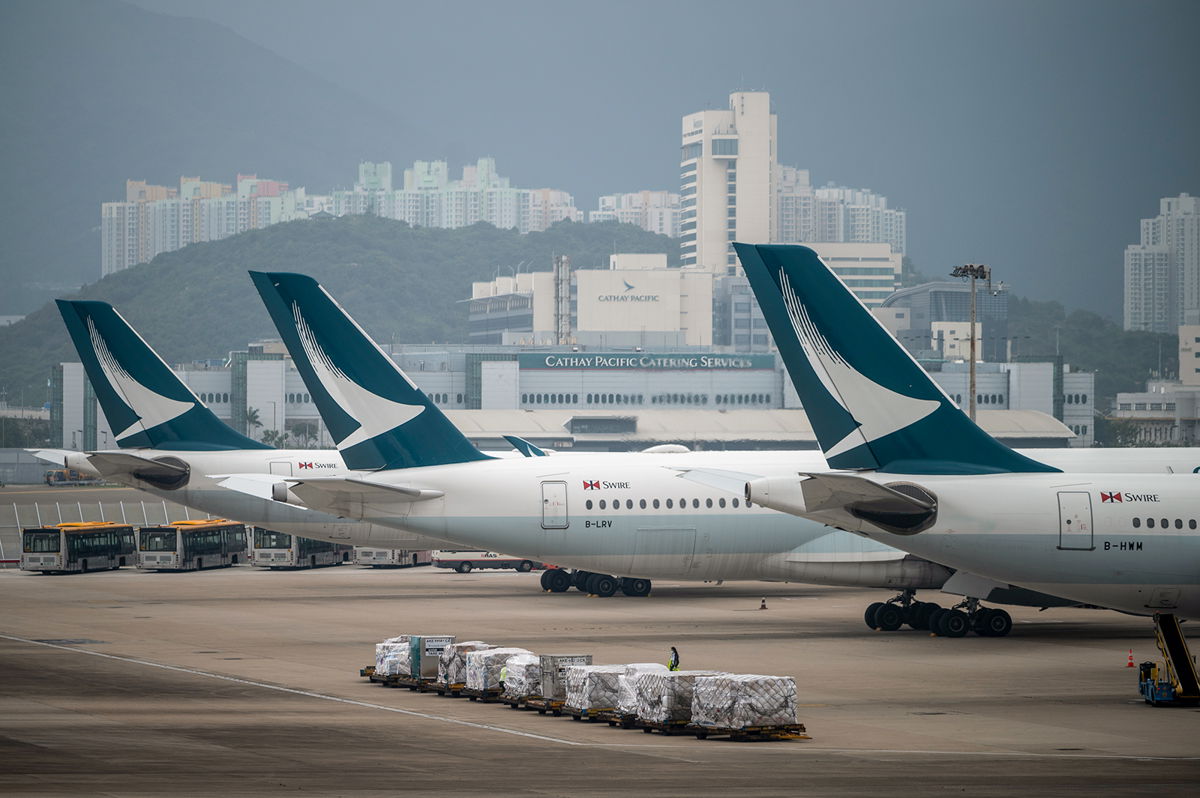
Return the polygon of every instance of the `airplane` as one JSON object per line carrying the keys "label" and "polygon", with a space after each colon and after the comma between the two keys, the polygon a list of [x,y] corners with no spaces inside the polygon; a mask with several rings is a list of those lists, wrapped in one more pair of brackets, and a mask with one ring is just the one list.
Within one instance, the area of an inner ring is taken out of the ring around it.
{"label": "airplane", "polygon": [[[696,580],[754,579],[897,588],[902,596],[871,611],[893,629],[906,622],[916,626],[936,605],[910,601],[916,589],[953,588],[955,578],[1002,602],[1054,606],[1076,603],[959,573],[926,559],[903,556],[890,547],[830,530],[821,523],[801,527],[756,501],[747,503],[718,486],[706,486],[694,480],[683,490],[679,472],[719,470],[749,473],[800,462],[824,471],[817,452],[596,453],[501,461],[443,455],[441,465],[425,467],[411,463],[414,446],[437,446],[422,417],[423,394],[315,279],[300,274],[251,272],[251,276],[348,466],[364,470],[358,475],[294,475],[290,478],[231,475],[225,485],[260,495],[433,536],[450,535],[486,549],[501,550],[578,569],[574,584],[604,596],[618,589],[636,596],[648,590],[651,577]],[[571,575],[560,571],[546,573],[542,586],[555,591],[568,589]],[[355,434],[361,418],[373,419],[372,430],[384,429],[390,412],[395,426],[370,438]],[[1165,469],[1162,452],[1135,455],[1143,468]],[[1012,621],[1003,610],[995,610],[993,633],[1005,634]],[[1175,467],[1196,461],[1195,451],[1176,455]],[[1065,462],[1078,462],[1077,452],[1055,450]],[[418,424],[416,437],[407,431]]]}
{"label": "airplane", "polygon": [[336,450],[277,450],[231,429],[206,407],[115,309],[105,302],[57,300],[57,306],[113,433],[118,449],[88,452],[40,450],[38,456],[208,513],[303,537],[384,548],[419,549],[442,548],[447,541],[429,539],[399,530],[290,506],[222,488],[205,475],[222,471],[287,475],[303,472],[342,474],[350,472]]}
{"label": "airplane", "polygon": [[[1172,613],[1187,617],[1200,616],[1200,480],[1192,473],[1138,473],[1138,467],[1096,469],[1094,464],[1120,459],[1124,451],[1082,450],[1070,469],[1047,452],[1017,453],[990,437],[967,417],[810,248],[796,245],[737,245],[736,250],[817,436],[829,469],[813,470],[799,461],[785,471],[759,470],[754,476],[695,473],[689,476],[710,485],[721,482],[754,503],[834,526],[988,580],[1015,585],[1089,605],[1141,615]],[[960,607],[937,611],[929,622],[941,634],[961,635],[981,609],[970,599]]]}

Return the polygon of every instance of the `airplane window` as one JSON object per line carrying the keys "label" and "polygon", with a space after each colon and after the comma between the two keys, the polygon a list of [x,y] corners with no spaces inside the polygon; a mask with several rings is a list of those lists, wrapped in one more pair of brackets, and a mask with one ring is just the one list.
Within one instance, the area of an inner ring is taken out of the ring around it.
{"label": "airplane window", "polygon": [[694,499],[693,498],[692,503],[693,508],[698,509],[700,505],[700,503],[699,499]]}
{"label": "airplane window", "polygon": [[463,396],[461,392],[456,394],[457,400],[456,398],[457,403],[461,404],[463,400]]}
{"label": "airplane window", "polygon": [[732,507],[734,508],[738,508],[739,506],[739,499],[737,498],[733,498],[732,501]]}
{"label": "airplane window", "polygon": [[222,400],[220,400],[224,403],[228,403],[229,401],[229,393],[225,393],[221,395],[223,396]]}
{"label": "airplane window", "polygon": [[1161,520],[1161,524],[1163,529],[1164,528],[1165,529],[1169,527],[1169,520],[1165,518]]}
{"label": "airplane window", "polygon": [[653,502],[653,508],[655,509],[659,509],[660,503],[658,499],[654,499]]}
{"label": "airplane window", "polygon": [[627,499],[626,502],[626,509],[633,509],[633,503],[632,499]]}
{"label": "airplane window", "polygon": [[726,506],[726,499],[722,497],[722,498],[719,499],[718,503],[720,508],[725,508]]}
{"label": "airplane window", "polygon": [[667,499],[666,500],[666,508],[668,509],[672,509],[673,507],[673,500],[669,498]]}
{"label": "airplane window", "polygon": [[706,507],[708,508],[712,508],[713,506],[713,501],[711,498],[707,498],[706,501]]}
{"label": "airplane window", "polygon": [[1190,519],[1188,522],[1188,528],[1191,530],[1195,530],[1197,527],[1197,523],[1195,519]]}
{"label": "airplane window", "polygon": [[600,500],[599,501],[599,509],[606,509],[606,500],[602,499]]}
{"label": "airplane window", "polygon": [[1148,518],[1146,522],[1148,528],[1155,528],[1155,519],[1151,518]]}
{"label": "airplane window", "polygon": [[686,498],[685,500],[681,498],[679,501],[679,505],[681,509],[682,509],[686,508],[687,504]]}
{"label": "airplane window", "polygon": [[617,500],[613,500],[612,505],[612,509],[615,510],[619,510],[621,506],[620,500],[618,498]]}
{"label": "airplane window", "polygon": [[521,397],[521,402],[524,404],[528,402],[528,394],[522,394]]}
{"label": "airplane window", "polygon": [[645,499],[641,499],[639,502],[639,506],[641,509],[645,509],[647,505],[647,503]]}
{"label": "airplane window", "polygon": [[1183,528],[1183,524],[1182,519],[1175,519],[1175,528],[1177,529],[1181,529]]}
{"label": "airplane window", "polygon": [[[303,402],[305,403],[309,403],[310,401],[310,397],[309,393],[304,393],[303,396]],[[461,400],[461,393],[460,395],[460,402]]]}
{"label": "airplane window", "polygon": [[585,503],[585,508],[590,511],[593,507],[593,502],[591,499],[587,499]]}
{"label": "airplane window", "polygon": [[1135,528],[1141,528],[1141,519],[1136,517],[1132,519],[1132,526]]}

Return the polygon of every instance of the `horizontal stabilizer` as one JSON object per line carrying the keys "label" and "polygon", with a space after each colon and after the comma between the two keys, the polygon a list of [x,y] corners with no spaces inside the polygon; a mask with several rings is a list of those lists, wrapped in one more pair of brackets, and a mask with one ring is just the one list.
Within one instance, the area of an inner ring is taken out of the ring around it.
{"label": "horizontal stabilizer", "polygon": [[188,466],[148,458],[124,452],[95,452],[87,455],[88,460],[102,476],[108,477],[131,476],[151,480],[162,480],[181,479],[189,474]]}
{"label": "horizontal stabilizer", "polygon": [[277,500],[347,516],[367,505],[384,505],[405,504],[440,498],[445,494],[440,490],[417,488],[409,486],[388,485],[347,477],[330,477],[307,479],[284,478],[276,475],[254,474],[234,474],[230,475],[211,475],[223,487],[257,497]]}

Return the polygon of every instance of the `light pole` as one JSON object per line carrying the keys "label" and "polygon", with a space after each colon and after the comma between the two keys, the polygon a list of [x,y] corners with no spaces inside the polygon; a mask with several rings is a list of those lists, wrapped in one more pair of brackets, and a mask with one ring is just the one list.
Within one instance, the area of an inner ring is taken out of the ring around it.
{"label": "light pole", "polygon": [[969,325],[970,348],[969,371],[969,418],[974,422],[976,418],[976,336],[975,329],[977,314],[977,301],[976,280],[981,279],[987,280],[988,291],[991,292],[991,270],[989,266],[981,264],[966,264],[954,268],[949,276],[958,277],[970,281],[970,318]]}

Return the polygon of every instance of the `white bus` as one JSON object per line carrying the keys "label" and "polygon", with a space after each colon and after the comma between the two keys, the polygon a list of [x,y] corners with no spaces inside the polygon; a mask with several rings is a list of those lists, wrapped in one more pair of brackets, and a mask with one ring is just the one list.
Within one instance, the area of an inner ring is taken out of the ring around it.
{"label": "white bus", "polygon": [[319,566],[338,565],[349,561],[352,553],[352,546],[311,539],[254,527],[252,538],[251,565],[276,569],[314,568]]}
{"label": "white bus", "polygon": [[224,519],[178,521],[162,527],[142,527],[139,532],[138,568],[146,570],[195,570],[236,565],[246,560],[247,543],[245,525]]}
{"label": "white bus", "polygon": [[412,567],[426,565],[430,565],[432,552],[428,550],[415,550],[387,549],[367,547],[354,547],[353,561],[358,565],[376,567]]}
{"label": "white bus", "polygon": [[436,567],[453,569],[461,573],[467,573],[476,569],[513,569],[519,572],[527,572],[532,570],[545,568],[544,564],[537,561],[515,557],[490,551],[446,550],[435,550],[432,554],[432,564]]}
{"label": "white bus", "polygon": [[106,522],[69,522],[47,527],[23,529],[22,534],[22,555],[20,568],[24,570],[61,573],[116,569],[134,562],[136,547],[133,526]]}

